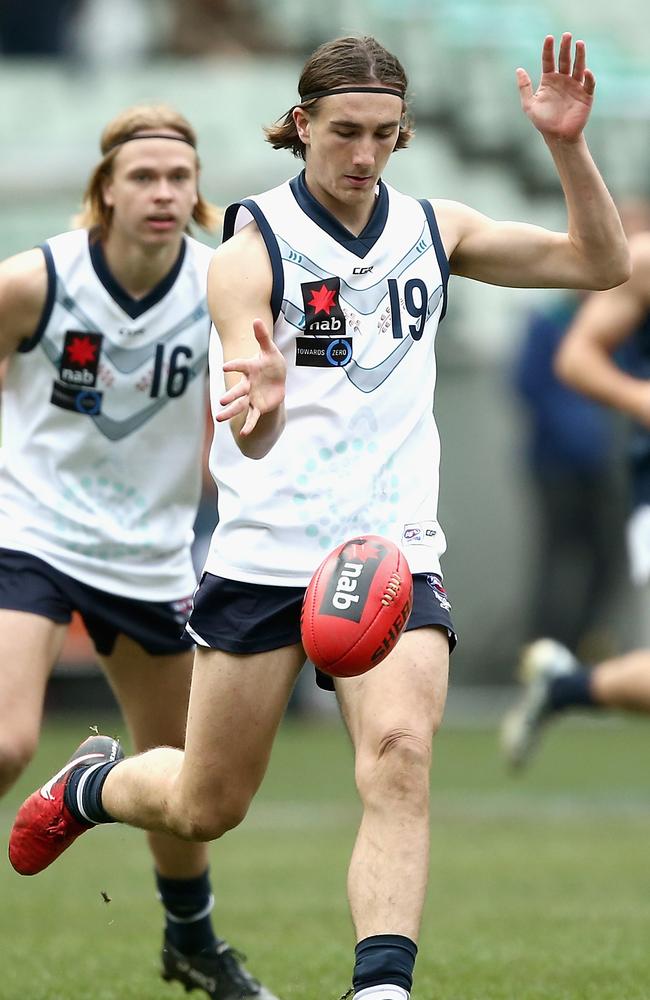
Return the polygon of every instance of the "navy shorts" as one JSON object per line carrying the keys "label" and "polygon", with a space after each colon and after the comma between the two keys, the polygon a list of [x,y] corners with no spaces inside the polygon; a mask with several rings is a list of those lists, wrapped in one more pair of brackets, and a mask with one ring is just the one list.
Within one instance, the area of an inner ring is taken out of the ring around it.
{"label": "navy shorts", "polygon": [[109,656],[112,652],[118,635],[125,634],[152,655],[169,655],[192,649],[194,644],[184,632],[184,626],[191,607],[191,596],[170,602],[148,602],[111,594],[82,583],[52,567],[40,558],[18,550],[0,548],[0,608],[37,614],[60,624],[69,624],[73,610],[79,613],[99,655]]}
{"label": "navy shorts", "polygon": [[[226,579],[204,572],[194,597],[193,608],[186,627],[193,640],[200,645],[237,654],[261,653],[301,642],[300,617],[305,588],[254,584]],[[451,606],[439,576],[431,574],[416,574],[413,578],[413,608],[405,631],[427,626],[439,626],[447,629],[451,652],[455,648],[457,637],[451,617]],[[335,690],[332,678],[316,669],[317,685],[328,690]]]}

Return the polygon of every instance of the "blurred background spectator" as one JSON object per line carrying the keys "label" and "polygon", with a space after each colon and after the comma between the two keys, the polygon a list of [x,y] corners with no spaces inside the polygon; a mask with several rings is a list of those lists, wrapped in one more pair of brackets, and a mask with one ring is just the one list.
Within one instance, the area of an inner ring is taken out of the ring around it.
{"label": "blurred background spectator", "polygon": [[[551,635],[584,661],[593,662],[611,655],[623,638],[612,636],[613,608],[624,585],[626,562],[623,542],[628,505],[625,460],[628,433],[627,422],[611,410],[570,389],[554,375],[554,356],[585,295],[570,291],[553,295],[549,303],[533,310],[528,318],[514,368],[514,385],[522,402],[527,433],[524,452],[533,493],[532,505],[536,529],[532,534],[536,558],[533,563],[531,597],[526,640]],[[650,202],[640,198],[624,200],[619,209],[628,236],[650,228]]]}
{"label": "blurred background spectator", "polygon": [[614,413],[564,386],[553,372],[554,355],[584,296],[568,291],[544,308],[535,309],[528,319],[515,369],[515,385],[523,403],[527,432],[525,456],[533,493],[531,547],[533,551],[531,600],[526,639],[550,635],[586,659],[607,655],[614,646],[604,626],[621,580],[623,531],[624,527],[620,448],[616,439]]}

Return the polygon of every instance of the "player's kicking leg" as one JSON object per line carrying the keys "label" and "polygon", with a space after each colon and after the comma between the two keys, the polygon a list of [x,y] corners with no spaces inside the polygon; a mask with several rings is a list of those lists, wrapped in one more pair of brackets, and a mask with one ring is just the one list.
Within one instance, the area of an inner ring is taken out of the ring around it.
{"label": "player's kicking leg", "polygon": [[15,870],[21,875],[34,875],[45,869],[83,833],[89,830],[96,824],[87,818],[77,805],[77,792],[81,796],[84,784],[103,765],[120,760],[124,756],[118,741],[108,736],[95,735],[88,738],[78,747],[63,767],[40,788],[33,792],[20,808],[13,825],[9,843],[9,859]]}
{"label": "player's kicking leg", "polygon": [[[188,989],[199,988],[217,1000],[277,1000],[274,996],[254,978],[243,965],[244,957],[214,933],[211,914],[214,902],[209,875],[207,845],[183,840],[155,831],[146,835],[155,861],[157,890],[165,913],[165,926],[161,956],[161,975],[167,982],[178,981]],[[173,655],[151,655],[123,635],[118,638],[112,655],[101,657],[102,665],[109,678],[128,726],[135,751],[140,753],[160,745],[183,747],[193,656],[191,652]]]}
{"label": "player's kicking leg", "polygon": [[[265,772],[274,736],[281,721],[304,655],[298,646],[240,657],[201,648],[194,666],[185,753],[165,746],[122,761],[112,760],[107,752],[101,762],[83,760],[87,747],[77,749],[74,762],[61,769],[44,788],[55,789],[67,835],[59,842],[47,811],[30,807],[40,794],[39,790],[21,807],[10,839],[10,857],[17,871],[35,873],[50,865],[82,832],[94,824],[116,820],[145,829],[169,833],[197,842],[215,839],[241,822]],[[244,970],[235,952],[221,941],[211,972],[178,958],[173,950],[167,949],[164,972],[190,988],[201,987],[214,1000],[277,1000]],[[225,991],[225,974],[234,980],[234,990]],[[260,701],[259,690],[266,684],[267,698]],[[253,724],[242,725],[242,718]]]}

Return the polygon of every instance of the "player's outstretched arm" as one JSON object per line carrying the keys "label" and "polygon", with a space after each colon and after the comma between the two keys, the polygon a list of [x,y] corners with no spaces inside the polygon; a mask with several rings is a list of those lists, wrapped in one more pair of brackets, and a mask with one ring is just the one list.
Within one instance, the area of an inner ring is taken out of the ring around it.
{"label": "player's outstretched arm", "polygon": [[643,233],[631,240],[632,276],[626,283],[610,290],[595,293],[589,297],[579,312],[559,347],[555,360],[555,368],[559,377],[573,388],[629,415],[642,424],[650,427],[650,381],[630,376],[618,366],[612,356],[616,349],[632,335],[645,320],[650,311],[650,233]]}
{"label": "player's outstretched arm", "polygon": [[577,41],[572,59],[572,36],[566,32],[562,37],[556,62],[554,37],[547,35],[542,48],[542,74],[538,88],[534,91],[529,74],[522,68],[516,70],[522,108],[544,139],[553,158],[564,191],[568,216],[568,231],[564,233],[551,232],[540,227],[513,223],[497,223],[463,206],[441,203],[440,213],[453,272],[496,284],[525,287],[567,287],[597,289],[611,288],[627,280],[630,266],[626,240],[618,212],[590,154],[583,133],[592,106],[595,84],[593,73],[587,67],[584,41]]}
{"label": "player's outstretched arm", "polygon": [[47,272],[43,252],[39,249],[33,249],[13,256],[0,263],[0,360],[13,353],[21,344],[35,333],[43,313],[47,296]]}
{"label": "player's outstretched arm", "polygon": [[256,459],[264,457],[280,437],[285,424],[284,400],[286,376],[285,360],[272,338],[273,320],[270,305],[272,286],[272,271],[265,246],[255,226],[251,224],[218,249],[212,261],[208,278],[208,297],[212,318],[222,344],[224,360],[225,392],[215,393],[217,373],[212,373],[214,417],[219,422],[230,421],[235,441],[244,455]]}

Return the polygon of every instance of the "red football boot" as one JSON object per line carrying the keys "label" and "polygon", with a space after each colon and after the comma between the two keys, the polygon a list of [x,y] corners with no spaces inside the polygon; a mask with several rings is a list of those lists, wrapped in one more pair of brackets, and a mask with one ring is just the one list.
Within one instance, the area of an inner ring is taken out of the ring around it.
{"label": "red football boot", "polygon": [[18,812],[11,831],[9,843],[9,859],[13,867],[20,875],[35,875],[47,867],[84,832],[92,828],[95,824],[79,822],[70,812],[64,802],[64,790],[71,774],[75,770],[97,764],[120,760],[124,756],[119,741],[110,736],[91,736],[83,742],[64,766],[44,785],[32,793],[24,802]]}

